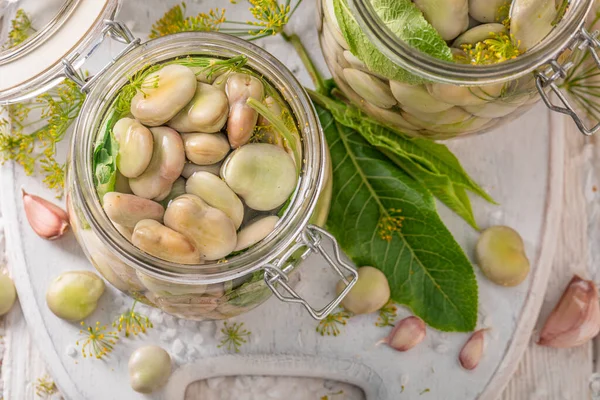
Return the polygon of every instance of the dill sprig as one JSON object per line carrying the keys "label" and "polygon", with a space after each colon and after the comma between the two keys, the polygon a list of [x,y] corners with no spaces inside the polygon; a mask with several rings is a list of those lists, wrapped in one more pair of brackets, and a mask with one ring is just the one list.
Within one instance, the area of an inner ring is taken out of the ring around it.
{"label": "dill sprig", "polygon": [[[279,1],[275,0],[247,0],[250,12],[254,20],[246,21],[238,21],[228,20],[225,15],[225,9],[216,8],[210,10],[206,13],[202,12],[194,16],[186,16],[186,6],[185,2],[171,8],[158,20],[153,24],[150,39],[180,32],[199,31],[219,31],[252,40],[274,35],[282,32],[302,0],[296,0],[292,7],[292,0]],[[231,1],[232,5],[238,3]]]}
{"label": "dill sprig", "polygon": [[398,308],[391,299],[379,310],[379,315],[377,321],[375,325],[379,327],[383,327],[394,326],[395,319],[397,318],[397,314]]}
{"label": "dill sprig", "polygon": [[513,59],[520,55],[521,51],[519,50],[520,42],[516,40],[513,35],[503,32],[498,33],[490,33],[491,37],[475,44],[465,44],[461,46],[465,54],[466,61],[473,65],[485,65],[498,63]]}
{"label": "dill sprig", "polygon": [[81,325],[82,326],[87,328],[80,330],[79,334],[82,338],[76,342],[76,346],[82,345],[81,352],[84,358],[90,357],[94,357],[97,359],[101,359],[112,351],[119,338],[117,332],[113,331],[107,331],[107,325],[100,325],[100,322],[96,322],[95,326],[86,326],[82,320]]}
{"label": "dill sprig", "polygon": [[[575,103],[575,107],[586,113],[587,117],[595,121],[600,121],[600,80],[598,79],[600,72],[596,63],[588,50],[575,62],[573,67],[569,70],[564,80],[559,84],[559,88],[567,92],[568,98]],[[600,19],[600,12],[598,12],[589,26],[594,26]]]}
{"label": "dill sprig", "polygon": [[11,22],[11,29],[8,34],[8,41],[4,44],[3,48],[8,49],[12,48],[22,43],[30,37],[33,32],[36,32],[32,27],[30,19],[23,9],[18,9],[15,15],[15,17]]}
{"label": "dill sprig", "polygon": [[340,333],[340,326],[346,325],[349,318],[352,317],[352,313],[349,312],[343,309],[340,310],[340,311],[330,314],[325,318],[319,322],[318,326],[316,327],[316,331],[323,336],[327,335],[330,336],[338,336]]}
{"label": "dill sprig", "polygon": [[401,215],[402,211],[401,209],[396,209],[392,208],[383,212],[382,211],[377,227],[377,232],[380,238],[385,241],[389,242],[392,240],[394,232],[400,232],[402,227],[403,222],[405,217]]}
{"label": "dill sprig", "polygon": [[500,6],[496,12],[495,18],[496,22],[498,22],[502,24],[508,29],[510,28],[510,9],[512,1],[513,0],[508,0]]}
{"label": "dill sprig", "polygon": [[[56,146],[63,138],[68,128],[78,115],[85,96],[74,82],[66,80],[64,82],[47,92],[38,96],[33,101],[8,106],[8,120],[4,119],[0,120],[0,162],[13,160],[22,165],[27,175],[34,174],[37,165],[45,177],[43,181],[50,189],[55,189],[61,193],[64,187],[65,164],[55,160]],[[39,120],[29,121],[33,114],[39,115]]]}
{"label": "dill sprig", "polygon": [[251,334],[251,332],[243,328],[244,323],[234,323],[230,325],[226,322],[224,322],[224,326],[221,330],[221,332],[224,336],[220,343],[217,347],[219,348],[226,347],[228,351],[232,351],[239,352],[240,347],[245,343],[247,343],[247,339]]}
{"label": "dill sprig", "polygon": [[186,16],[186,5],[184,1],[180,4],[173,7],[169,10],[158,20],[153,25],[149,38],[155,38],[181,32],[196,31],[218,31],[220,26],[225,22],[225,9],[212,9],[207,13],[200,13],[195,16]]}
{"label": "dill sprig", "polygon": [[153,324],[148,317],[135,311],[135,307],[137,303],[137,300],[135,300],[131,308],[126,312],[122,314],[113,322],[112,326],[117,329],[119,333],[124,330],[125,332],[125,336],[128,337],[132,334],[136,336],[140,333],[146,333],[147,329],[153,328]]}
{"label": "dill sprig", "polygon": [[35,385],[35,392],[37,396],[43,398],[47,398],[52,395],[58,392],[58,389],[53,380],[47,375],[37,379]]}

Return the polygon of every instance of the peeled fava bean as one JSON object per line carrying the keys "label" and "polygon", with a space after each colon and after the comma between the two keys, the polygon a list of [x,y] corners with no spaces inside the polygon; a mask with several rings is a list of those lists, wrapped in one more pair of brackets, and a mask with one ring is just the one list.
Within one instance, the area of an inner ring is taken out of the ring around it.
{"label": "peeled fava bean", "polygon": [[274,230],[276,225],[279,220],[279,216],[273,215],[272,216],[262,217],[251,222],[238,232],[237,243],[234,251],[240,251],[249,248],[262,240],[270,234]]}
{"label": "peeled fava bean", "polygon": [[0,316],[7,314],[10,310],[14,304],[16,300],[16,290],[14,284],[12,280],[8,275],[0,273]]}
{"label": "peeled fava bean", "polygon": [[507,3],[511,4],[505,0],[469,0],[469,13],[472,18],[480,22],[485,23],[495,22],[497,20],[498,12],[502,6]]}
{"label": "peeled fava bean", "polygon": [[172,369],[170,356],[163,348],[154,345],[150,345],[139,348],[133,352],[129,359],[128,366],[131,387],[137,392],[142,393],[151,393],[165,385],[170,377]]}
{"label": "peeled fava bean", "polygon": [[107,215],[114,223],[119,224],[125,227],[132,228],[140,221],[144,219],[151,219],[161,221],[164,214],[164,209],[162,205],[151,200],[133,195],[114,192],[110,192],[104,195],[103,202],[103,207]]}
{"label": "peeled fava bean", "polygon": [[504,88],[504,84],[494,84],[482,86],[471,87],[459,86],[450,84],[438,83],[427,85],[428,92],[435,98],[441,101],[458,106],[465,106],[485,104],[487,102],[494,100],[500,96],[503,88]]}
{"label": "peeled fava bean", "polygon": [[244,216],[244,206],[239,198],[224,181],[217,176],[208,172],[200,171],[192,175],[186,182],[186,192],[197,196],[206,202],[210,206],[219,209],[229,216],[234,223],[236,230],[240,227]]}
{"label": "peeled fava bean", "polygon": [[555,0],[513,0],[510,13],[510,32],[514,37],[520,50],[527,51],[543,40],[553,28],[553,22],[557,15]]}
{"label": "peeled fava bean", "polygon": [[468,28],[469,22],[469,7],[468,0],[414,0],[414,4],[422,11],[426,20],[431,24],[444,40],[448,41],[454,39]]}
{"label": "peeled fava bean", "polygon": [[190,68],[176,64],[172,64],[163,67],[159,70],[149,74],[142,82],[141,87],[131,101],[131,114],[144,125],[152,127],[162,125],[171,119],[193,99],[196,89],[197,83],[195,74]]}
{"label": "peeled fava bean", "polygon": [[173,182],[181,175],[185,162],[185,155],[183,143],[181,135],[171,128],[165,127],[150,128],[154,139],[154,147],[152,157],[149,165],[145,171],[138,177],[129,179],[130,187],[134,194],[143,198],[152,199],[159,201],[165,198],[169,194]]}
{"label": "peeled fava bean", "polygon": [[235,149],[247,143],[251,136],[257,123],[258,117],[258,113],[246,103],[249,98],[252,98],[262,102],[264,95],[264,88],[262,82],[258,79],[247,74],[235,73],[228,78],[226,85],[226,92],[228,99],[230,109],[227,124],[227,134],[231,148]]}
{"label": "peeled fava bean", "polygon": [[237,238],[235,224],[223,211],[210,206],[200,198],[194,195],[187,194],[179,197],[171,202],[165,213],[164,222],[166,226],[180,233],[186,237],[199,249],[201,257],[206,260],[218,260],[230,254],[236,246]]}
{"label": "peeled fava bean", "polygon": [[391,92],[401,106],[409,106],[420,111],[430,113],[441,112],[453,107],[454,105],[440,101],[431,96],[424,86],[420,85],[410,85],[395,81],[390,81]]}
{"label": "peeled fava bean", "polygon": [[194,244],[183,235],[171,229],[152,219],[141,220],[135,227],[132,236],[132,243],[145,252],[162,259],[176,263],[187,264],[198,264],[201,260],[200,253]]}
{"label": "peeled fava bean", "polygon": [[[389,301],[390,295],[390,289],[388,281],[385,275],[379,270],[373,267],[367,266],[358,268],[358,280],[341,302],[342,306],[347,310],[355,314],[365,314],[374,312],[380,309]],[[345,284],[343,280],[340,280],[336,287],[338,295],[344,290]]]}
{"label": "peeled fava bean", "polygon": [[494,34],[506,32],[506,28],[503,24],[497,23],[490,23],[486,24],[479,25],[468,30],[455,39],[451,46],[458,48],[465,44],[475,44],[482,41],[492,38]]}
{"label": "peeled fava bean", "polygon": [[344,77],[351,88],[368,102],[378,107],[385,108],[391,108],[397,103],[388,86],[379,79],[369,74],[359,70],[351,68],[344,68],[343,73]]}
{"label": "peeled fava bean", "polygon": [[476,254],[477,262],[482,271],[487,278],[498,285],[507,286],[515,286],[521,283],[528,275],[530,268],[529,261],[525,253],[524,244],[520,235],[514,230],[505,226],[494,226],[483,231],[476,245]]}
{"label": "peeled fava bean", "polygon": [[211,165],[219,162],[224,159],[231,149],[228,141],[224,134],[218,133],[214,134],[208,133],[188,133],[186,134],[182,134],[186,157],[193,163],[199,165]]}
{"label": "peeled fava bean", "polygon": [[104,292],[105,288],[104,281],[94,273],[89,271],[69,271],[60,275],[52,281],[46,293],[46,301],[48,306],[53,313],[60,318],[70,321],[79,321],[84,319],[95,311],[99,299]]}
{"label": "peeled fava bean", "polygon": [[117,168],[123,175],[129,178],[135,178],[144,172],[151,160],[153,148],[153,137],[151,131],[136,120],[129,118],[122,118],[113,126],[113,133],[119,145],[117,161]]}
{"label": "peeled fava bean", "polygon": [[224,92],[206,83],[198,83],[194,97],[174,118],[169,121],[168,125],[179,132],[199,132],[212,133],[219,132],[224,126],[228,116],[228,99]]}
{"label": "peeled fava bean", "polygon": [[295,164],[290,156],[282,149],[274,145],[261,143],[254,143],[243,146],[231,153],[222,165],[221,175],[229,187],[244,200],[249,207],[258,211],[268,211],[280,206],[288,199],[296,186],[297,180]]}

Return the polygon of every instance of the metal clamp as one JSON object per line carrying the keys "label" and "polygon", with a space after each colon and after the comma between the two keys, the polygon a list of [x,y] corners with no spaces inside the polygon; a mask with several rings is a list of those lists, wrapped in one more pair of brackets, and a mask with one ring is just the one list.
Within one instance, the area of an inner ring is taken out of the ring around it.
{"label": "metal clamp", "polygon": [[[280,301],[302,304],[308,311],[312,317],[318,320],[322,320],[334,310],[358,280],[358,273],[352,265],[342,260],[340,248],[336,240],[329,232],[315,225],[308,225],[294,244],[278,259],[263,267],[265,271],[264,278],[266,283]],[[315,309],[294,290],[288,283],[289,279],[287,274],[294,268],[293,263],[287,262],[289,258],[300,249],[304,249],[300,256],[303,261],[313,252],[318,252],[340,276],[346,285],[344,289],[335,299],[319,310]],[[323,247],[321,243],[324,238],[328,239],[333,245],[333,258]],[[281,292],[278,286],[284,290]]]}
{"label": "metal clamp", "polygon": [[[582,133],[589,136],[600,130],[600,122],[591,128],[587,127],[583,120],[555,82],[567,78],[567,72],[574,64],[570,61],[561,65],[558,61],[558,56],[550,61],[547,69],[542,72],[536,72],[536,86],[546,106],[553,111],[565,114],[571,117],[579,129]],[[598,67],[600,68],[600,57],[596,50],[600,48],[600,42],[598,39],[599,31],[590,33],[583,26],[580,31],[573,39],[567,47],[570,50],[589,51]],[[547,88],[555,94],[562,105],[557,105],[553,104],[546,90]]]}
{"label": "metal clamp", "polygon": [[[105,20],[100,38],[94,44],[90,50],[80,59],[82,55],[77,53],[69,59],[63,59],[64,71],[65,76],[75,82],[80,88],[82,92],[87,93],[100,76],[105,72],[113,65],[124,55],[139,45],[141,41],[139,38],[135,38],[131,32],[123,22],[110,20]],[[90,77],[86,77],[82,72],[77,70],[75,65],[82,64],[84,60],[88,58],[97,48],[102,43],[107,36],[121,43],[128,44],[125,48],[96,74]]]}

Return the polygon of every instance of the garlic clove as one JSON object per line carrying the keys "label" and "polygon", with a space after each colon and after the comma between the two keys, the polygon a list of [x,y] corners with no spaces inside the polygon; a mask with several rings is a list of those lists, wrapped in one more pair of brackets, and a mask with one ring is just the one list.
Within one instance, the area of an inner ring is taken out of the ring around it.
{"label": "garlic clove", "polygon": [[426,327],[424,321],[418,317],[414,316],[410,316],[399,321],[392,330],[387,338],[382,341],[398,351],[404,352],[414,347],[424,339],[426,335]]}
{"label": "garlic clove", "polygon": [[485,329],[481,329],[473,333],[464,345],[459,354],[459,361],[462,367],[468,370],[472,370],[476,368],[483,354],[484,344]]}
{"label": "garlic clove", "polygon": [[52,240],[60,238],[65,233],[69,226],[69,221],[68,214],[63,209],[48,201],[38,196],[29,194],[22,189],[22,197],[25,214],[30,225],[37,235],[45,239]]}
{"label": "garlic clove", "polygon": [[538,343],[543,346],[558,348],[570,348],[586,343],[600,332],[600,307],[598,297],[598,290],[593,282],[574,275],[557,304],[543,326]]}

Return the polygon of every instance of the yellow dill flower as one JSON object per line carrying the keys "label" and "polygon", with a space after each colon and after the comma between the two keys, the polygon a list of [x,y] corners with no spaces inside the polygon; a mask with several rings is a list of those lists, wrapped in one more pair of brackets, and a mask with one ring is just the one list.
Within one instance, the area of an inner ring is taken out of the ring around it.
{"label": "yellow dill flower", "polygon": [[239,348],[245,343],[247,343],[247,339],[251,334],[251,332],[243,328],[244,323],[234,323],[230,325],[226,322],[224,322],[224,326],[221,330],[221,333],[225,335],[217,347],[219,348],[226,347],[230,351],[234,350],[235,352],[239,352]]}
{"label": "yellow dill flower", "polygon": [[147,329],[153,328],[153,324],[148,317],[135,311],[135,307],[137,303],[137,300],[135,300],[130,310],[122,314],[113,322],[112,326],[116,328],[118,332],[125,331],[125,336],[128,337],[132,334],[136,336],[140,333],[146,333]]}
{"label": "yellow dill flower", "polygon": [[337,336],[341,333],[339,327],[347,324],[348,320],[353,314],[343,309],[339,311],[334,313],[329,314],[327,317],[320,321],[316,329],[317,332],[323,336],[327,335],[330,336]]}
{"label": "yellow dill flower", "polygon": [[376,323],[375,324],[376,326],[381,327],[394,326],[394,321],[397,316],[397,312],[398,308],[391,299],[379,310],[379,315]]}
{"label": "yellow dill flower", "polygon": [[174,6],[163,15],[164,16],[154,23],[149,38],[155,38],[181,32],[196,31],[218,31],[220,27],[225,21],[225,9],[212,9],[207,13],[200,13],[195,16],[186,16],[186,4],[184,2],[179,5]]}
{"label": "yellow dill flower", "polygon": [[[74,82],[66,80],[55,88],[37,97],[31,102],[16,104],[8,106],[9,120],[0,120],[0,162],[13,160],[22,165],[27,175],[35,173],[37,165],[45,177],[44,182],[49,188],[54,189],[61,193],[64,186],[64,178],[65,164],[58,162],[55,158],[56,146],[63,138],[68,128],[77,116],[85,98],[85,96]],[[30,114],[32,110],[38,110],[40,116],[39,120],[30,121]]]}
{"label": "yellow dill flower", "polygon": [[378,222],[378,234],[381,239],[387,241],[391,241],[394,233],[400,231],[405,218],[403,216],[399,215],[403,210],[393,208],[381,213],[380,218]]}
{"label": "yellow dill flower", "polygon": [[54,394],[58,392],[58,389],[55,384],[53,380],[47,375],[37,379],[35,385],[35,392],[38,397],[45,398]]}
{"label": "yellow dill flower", "polygon": [[[157,21],[153,24],[150,39],[180,32],[195,31],[220,31],[252,40],[281,33],[302,0],[297,0],[292,8],[289,0],[282,4],[275,0],[247,0],[250,6],[250,11],[254,20],[245,22],[228,20],[225,15],[225,9],[212,9],[207,13],[200,13],[195,16],[186,16],[186,4],[182,3],[171,8]],[[230,4],[238,4],[239,0],[230,0]]]}
{"label": "yellow dill flower", "polygon": [[518,57],[521,53],[519,49],[520,41],[515,40],[514,36],[503,32],[499,33],[490,33],[491,38],[478,42],[474,46],[470,44],[461,45],[468,62],[474,65],[483,65],[499,63]]}
{"label": "yellow dill flower", "polygon": [[[76,346],[82,345],[81,352],[84,358],[90,357],[94,357],[101,360],[106,355],[112,352],[119,338],[116,331],[107,331],[107,326],[103,325],[100,325],[100,322],[96,322],[95,326],[88,326],[84,329],[80,330],[79,334],[82,338],[76,342]],[[85,327],[86,326],[82,320],[81,326]]]}
{"label": "yellow dill flower", "polygon": [[8,49],[16,46],[20,44],[30,37],[35,31],[31,25],[31,21],[28,16],[23,9],[18,9],[16,13],[15,17],[11,22],[11,29],[8,34],[8,41],[4,44],[3,48]]}

